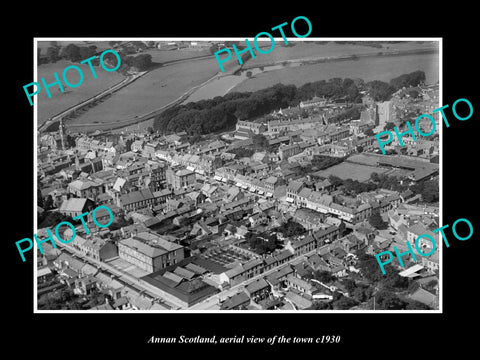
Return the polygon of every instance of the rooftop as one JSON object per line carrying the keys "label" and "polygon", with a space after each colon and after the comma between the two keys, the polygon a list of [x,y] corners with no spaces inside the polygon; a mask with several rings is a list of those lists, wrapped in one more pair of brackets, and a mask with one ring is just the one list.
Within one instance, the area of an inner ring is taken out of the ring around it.
{"label": "rooftop", "polygon": [[86,198],[69,198],[71,199],[64,200],[61,205],[59,211],[62,212],[81,212],[83,211],[86,204],[87,200]]}

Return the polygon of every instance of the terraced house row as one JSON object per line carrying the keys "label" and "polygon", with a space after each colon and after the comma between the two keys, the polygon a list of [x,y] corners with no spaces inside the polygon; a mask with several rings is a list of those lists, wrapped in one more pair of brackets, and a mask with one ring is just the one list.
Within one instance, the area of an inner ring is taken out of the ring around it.
{"label": "terraced house row", "polygon": [[317,231],[301,240],[289,242],[284,249],[262,258],[254,258],[243,264],[240,264],[233,268],[226,271],[219,276],[220,283],[227,283],[232,286],[254,277],[276,267],[286,263],[294,258],[314,250],[328,243],[330,243],[338,239],[340,232],[339,227],[333,225],[327,228]]}

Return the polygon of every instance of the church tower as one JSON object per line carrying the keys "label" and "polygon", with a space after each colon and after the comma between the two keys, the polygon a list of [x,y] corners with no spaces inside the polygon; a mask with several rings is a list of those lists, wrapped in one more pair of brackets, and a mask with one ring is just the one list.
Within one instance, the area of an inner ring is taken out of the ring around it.
{"label": "church tower", "polygon": [[65,138],[64,140],[65,128],[63,123],[63,119],[62,117],[60,118],[59,131],[61,142],[62,151],[65,151]]}

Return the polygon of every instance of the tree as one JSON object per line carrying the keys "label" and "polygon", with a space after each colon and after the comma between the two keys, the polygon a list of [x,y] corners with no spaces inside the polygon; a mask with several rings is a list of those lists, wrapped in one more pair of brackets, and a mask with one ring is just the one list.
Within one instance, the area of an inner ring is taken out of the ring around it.
{"label": "tree", "polygon": [[46,61],[52,63],[54,63],[60,60],[60,48],[56,46],[55,47],[51,47],[47,48],[46,55]]}
{"label": "tree", "polygon": [[410,191],[411,190],[416,194],[421,194],[423,201],[427,202],[428,203],[437,202],[439,199],[439,193],[438,182],[434,180],[427,180],[429,181],[424,181],[414,185],[410,187]]}
{"label": "tree", "polygon": [[388,228],[388,224],[385,222],[384,221],[378,212],[374,212],[368,219],[368,222],[374,227],[379,230],[384,230]]}
{"label": "tree", "polygon": [[48,195],[45,199],[45,200],[43,204],[44,206],[43,205],[44,210],[48,210],[52,208],[53,206],[53,199],[51,195]]}
{"label": "tree", "polygon": [[351,279],[347,278],[347,279],[342,280],[342,283],[349,294],[350,294],[357,288],[356,283],[353,279]]}
{"label": "tree", "polygon": [[75,138],[69,134],[67,134],[65,144],[67,148],[72,148],[76,146]]}
{"label": "tree", "polygon": [[69,222],[73,224],[78,224],[80,220],[73,220],[71,216],[67,216],[60,213],[56,211],[45,211],[43,214],[38,216],[38,228],[42,228],[54,226],[63,221],[65,221]]}
{"label": "tree", "polygon": [[37,61],[38,65],[40,65],[47,62],[47,59],[43,57],[42,58],[41,51],[42,53],[41,48],[38,47],[37,50]]}
{"label": "tree", "polygon": [[404,308],[407,310],[431,310],[432,308],[425,304],[421,302],[414,300],[409,300],[407,306]]}
{"label": "tree", "polygon": [[134,141],[133,139],[128,139],[127,141],[126,139],[125,146],[127,152],[131,151],[131,146]]}
{"label": "tree", "polygon": [[313,304],[310,308],[312,310],[331,310],[332,308],[332,303],[330,302],[321,301]]}
{"label": "tree", "polygon": [[364,302],[371,298],[371,297],[373,293],[373,288],[369,286],[361,285],[357,287],[356,287],[350,295],[353,298],[359,302]]}
{"label": "tree", "polygon": [[282,224],[281,226],[276,229],[280,232],[281,232],[284,237],[292,237],[304,234],[306,230],[301,224],[295,221],[290,218],[291,219],[288,219],[286,223]]}
{"label": "tree", "polygon": [[42,196],[40,188],[37,188],[37,206],[38,206],[43,208],[44,204],[44,200]]}
{"label": "tree", "polygon": [[87,59],[95,55],[96,51],[96,46],[91,46],[89,47],[79,47],[79,57],[82,61],[83,60]]}
{"label": "tree", "polygon": [[390,99],[392,94],[395,92],[395,88],[387,83],[377,80],[373,80],[375,81],[368,82],[366,85],[370,95],[375,101],[385,101]]}
{"label": "tree", "polygon": [[386,310],[401,310],[406,308],[408,304],[407,302],[401,299],[393,293],[389,291],[383,291],[383,290],[378,293],[375,296],[376,308]]}
{"label": "tree", "polygon": [[424,285],[425,289],[429,291],[435,291],[436,287],[438,283],[438,281],[434,279],[430,281]]}
{"label": "tree", "polygon": [[235,154],[237,158],[247,157],[251,157],[255,152],[255,150],[243,147],[239,147],[239,148],[229,150],[228,152],[231,153]]}
{"label": "tree", "polygon": [[336,280],[336,277],[329,272],[327,271],[315,271],[314,274],[314,278],[319,281],[323,283],[328,283],[332,282]]}
{"label": "tree", "polygon": [[420,94],[418,90],[416,88],[406,89],[406,94],[407,94],[414,99],[418,98]]}
{"label": "tree", "polygon": [[254,232],[249,232],[244,236],[247,242],[251,249],[261,255],[272,252],[276,249],[280,247],[280,244],[275,234],[270,234],[266,233],[258,234]]}
{"label": "tree", "polygon": [[218,45],[216,44],[214,44],[210,46],[209,49],[209,53],[213,55],[218,49]]}
{"label": "tree", "polygon": [[[377,282],[381,280],[384,276],[375,257],[371,255],[365,253],[364,250],[357,251],[358,262],[357,265],[365,279],[366,279],[372,282]],[[390,264],[385,266],[385,271],[388,272]]]}
{"label": "tree", "polygon": [[151,67],[152,63],[152,56],[149,54],[141,54],[134,57],[130,59],[130,64],[135,67],[140,71],[144,71]]}
{"label": "tree", "polygon": [[[310,100],[315,96],[324,97],[328,99],[339,99],[353,103],[361,103],[362,91],[368,90],[376,101],[388,100],[395,89],[387,83],[381,82],[372,82],[365,84],[357,79],[352,80],[335,78],[327,81],[323,80],[307,83],[301,86],[277,84],[273,86],[253,92],[238,93],[234,92],[207,101],[191,102],[187,104],[174,106],[164,111],[155,117],[154,128],[162,132],[177,131],[188,131],[191,127],[191,133],[200,131],[204,134],[231,129],[235,124],[236,119],[246,120],[263,116],[281,108],[285,108],[289,106],[297,106],[301,101]],[[364,107],[354,105],[331,118],[335,121],[342,121],[359,117]],[[185,110],[191,111],[188,117],[183,114]],[[127,65],[133,66],[133,61],[129,60]],[[242,56],[250,56],[249,51]],[[122,60],[122,65],[127,62]],[[373,132],[368,136],[374,136]]]}
{"label": "tree", "polygon": [[403,74],[397,77],[390,80],[390,85],[396,89],[400,89],[404,87],[409,87],[413,86],[414,87],[419,85],[424,82],[425,82],[426,77],[424,72],[419,70],[411,73],[405,74]]}
{"label": "tree", "polygon": [[[103,62],[106,66],[108,68],[113,68],[117,67],[119,61],[117,58],[117,56],[110,52],[105,54],[103,58]],[[128,62],[126,59],[127,57],[121,53],[118,53],[120,60],[121,66],[120,64],[120,69],[127,69],[128,67]]]}
{"label": "tree", "polygon": [[393,271],[387,271],[389,269],[386,269],[386,274],[385,275],[381,282],[383,286],[385,289],[400,290],[404,290],[408,288],[409,287],[409,283],[408,279],[399,275],[397,271],[390,269]]}
{"label": "tree", "polygon": [[376,134],[373,131],[373,129],[369,127],[370,128],[367,128],[364,132],[365,135],[369,136],[373,136]]}
{"label": "tree", "polygon": [[247,77],[250,78],[252,77],[252,71],[247,71],[246,74]]}
{"label": "tree", "polygon": [[410,282],[410,283],[408,287],[408,292],[411,294],[415,292],[420,286],[418,282],[414,281]]}
{"label": "tree", "polygon": [[338,300],[333,300],[332,305],[334,309],[345,310],[352,308],[354,306],[358,305],[358,301],[352,298],[341,295]]}
{"label": "tree", "polygon": [[268,145],[268,139],[262,134],[255,134],[252,139],[253,141],[253,146],[256,151],[264,151],[267,149]]}
{"label": "tree", "polygon": [[370,175],[370,179],[375,182],[379,182],[380,181],[379,174],[375,172],[372,172]]}
{"label": "tree", "polygon": [[322,155],[313,155],[312,164],[315,167],[320,170],[322,170],[328,168],[332,166],[340,163],[344,161],[343,160],[342,158],[336,158],[328,156]]}
{"label": "tree", "polygon": [[358,106],[351,107],[340,113],[335,115],[329,119],[329,122],[337,123],[346,120],[352,119],[356,119],[360,118],[361,109],[362,108],[357,105]]}
{"label": "tree", "polygon": [[337,187],[343,184],[343,181],[338,177],[334,175],[329,175],[328,179],[331,184],[335,187]]}
{"label": "tree", "polygon": [[78,62],[76,61],[82,60],[80,54],[80,49],[77,45],[73,44],[68,44],[62,51],[62,57],[73,62]]}
{"label": "tree", "polygon": [[396,125],[392,122],[387,122],[384,127],[384,130],[389,131],[389,130],[393,130],[393,129],[395,126]]}

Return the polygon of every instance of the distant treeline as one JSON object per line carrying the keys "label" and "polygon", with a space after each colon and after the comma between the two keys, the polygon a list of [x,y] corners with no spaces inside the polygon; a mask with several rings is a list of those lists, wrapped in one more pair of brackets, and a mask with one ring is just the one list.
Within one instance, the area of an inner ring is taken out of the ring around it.
{"label": "distant treeline", "polygon": [[[392,44],[403,43],[406,41],[332,41],[332,43],[340,44],[344,45],[348,44],[353,45],[357,45],[368,46],[378,48],[382,48],[384,44]],[[424,43],[424,41],[417,41],[417,43]]]}
{"label": "distant treeline", "polygon": [[367,83],[367,88],[370,96],[376,101],[386,101],[390,99],[393,93],[404,87],[417,86],[425,81],[426,77],[423,71],[419,70],[408,74],[404,74],[390,80],[390,82],[388,83],[381,81],[375,80]]}
{"label": "distant treeline", "polygon": [[[99,51],[95,45],[84,46],[80,46],[73,44],[68,44],[68,46],[62,47],[55,45],[48,47],[45,55],[41,55],[40,49],[38,49],[37,56],[38,65],[49,63],[54,63],[63,59],[76,63],[87,59],[99,53]],[[131,67],[135,67],[138,71],[143,71],[149,68],[152,64],[152,58],[150,54],[141,54],[134,56],[130,56],[131,52],[130,48],[125,49],[116,50],[121,59],[121,66],[119,70],[121,72],[128,70]],[[104,57],[106,60],[114,63],[117,61],[114,54],[108,53]],[[91,62],[95,66],[99,66],[99,56]]]}
{"label": "distant treeline", "polygon": [[311,99],[315,96],[324,97],[331,99],[343,99],[351,103],[360,103],[362,96],[360,92],[364,86],[363,81],[358,80],[334,78],[327,81],[323,80],[306,84],[298,88],[294,85],[277,84],[271,87],[253,92],[240,93],[236,92],[230,93],[222,97],[218,96],[214,98],[172,107],[166,110],[156,117],[154,123],[154,129],[167,133],[185,131],[190,134],[206,134],[226,130],[234,127],[237,119],[244,120],[256,118],[267,114],[273,111],[290,106],[296,106],[302,101]]}
{"label": "distant treeline", "polygon": [[[350,103],[360,103],[362,98],[361,91],[365,90],[372,96],[375,101],[382,101],[389,100],[394,92],[403,87],[416,86],[425,80],[425,73],[421,71],[416,71],[409,74],[405,74],[395,78],[388,83],[376,80],[366,83],[362,79],[336,78],[307,83],[301,86],[277,84],[271,87],[253,92],[233,92],[221,97],[189,103],[172,107],[164,111],[154,119],[154,129],[166,133],[185,131],[190,135],[199,134],[207,134],[232,129],[235,125],[237,120],[247,120],[263,116],[273,111],[290,106],[296,106],[302,101],[311,99],[315,96],[322,97],[332,100],[341,99]],[[338,115],[333,120],[341,121],[350,118],[358,118],[360,115],[358,107],[353,107]]]}

